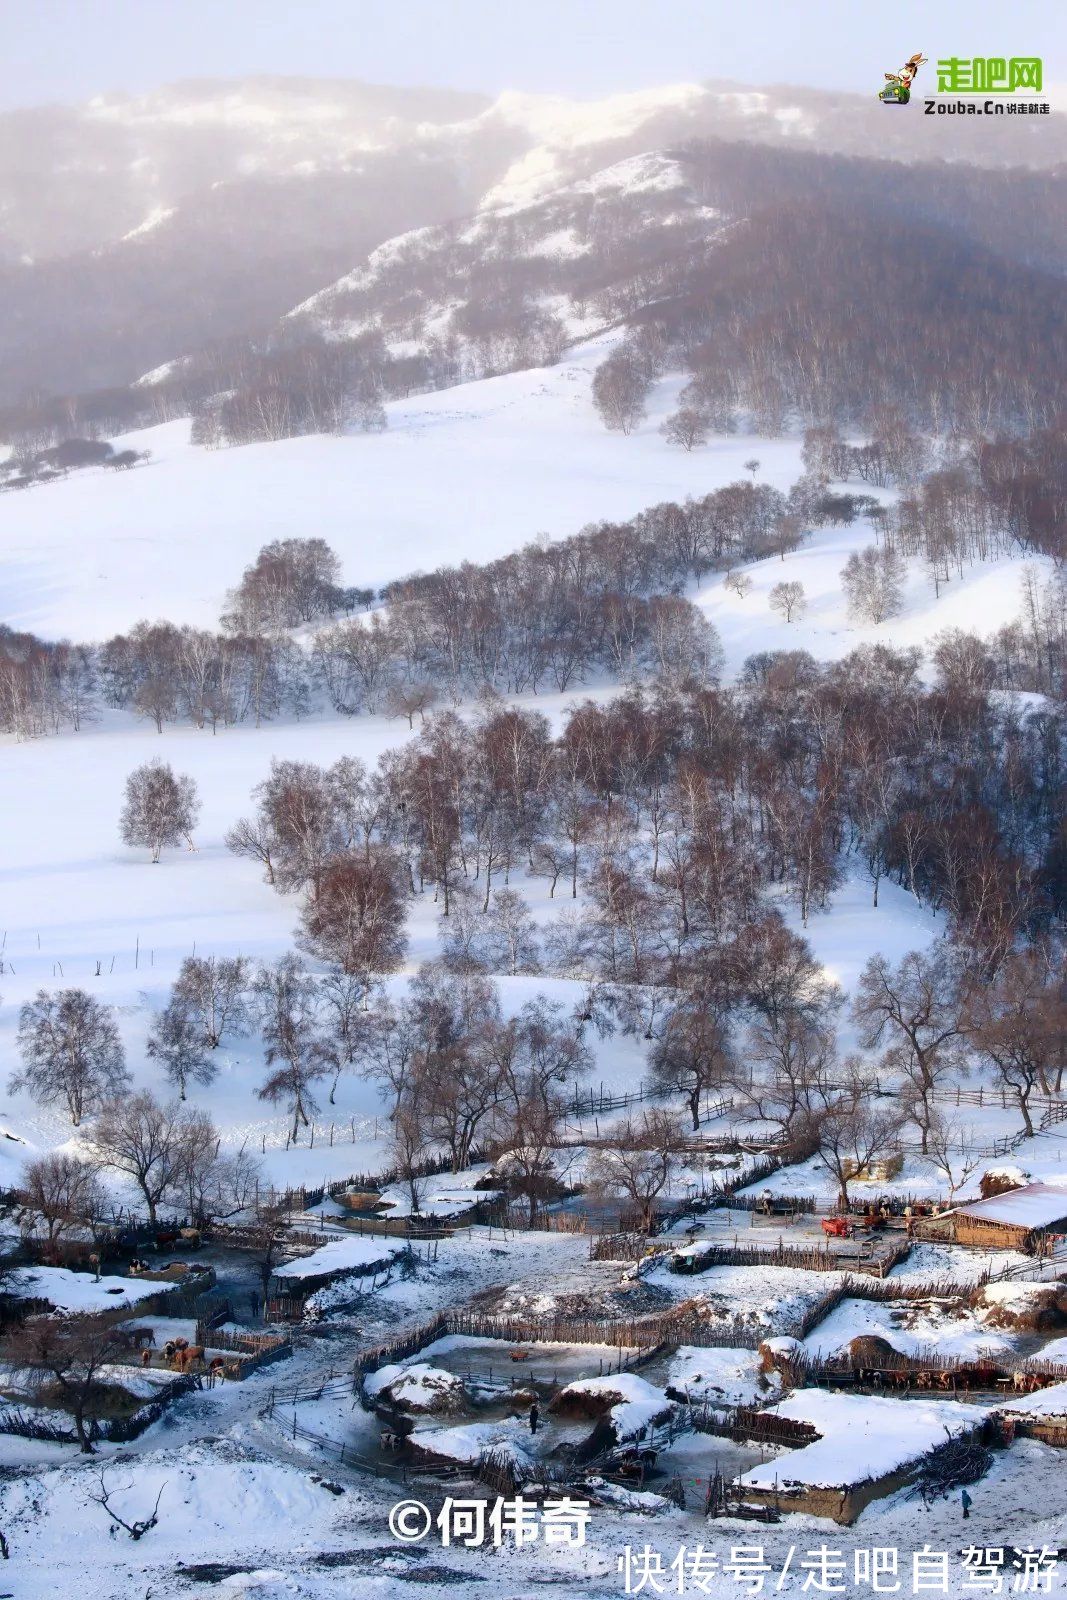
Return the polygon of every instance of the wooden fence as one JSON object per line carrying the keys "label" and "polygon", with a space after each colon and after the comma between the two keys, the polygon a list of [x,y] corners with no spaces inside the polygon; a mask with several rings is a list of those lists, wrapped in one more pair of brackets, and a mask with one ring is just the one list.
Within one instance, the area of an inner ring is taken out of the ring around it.
{"label": "wooden fence", "polygon": [[717,1267],[740,1266],[785,1266],[815,1272],[857,1273],[882,1278],[909,1255],[911,1243],[904,1238],[878,1255],[836,1253],[817,1245],[807,1248],[781,1244],[771,1249],[746,1246],[709,1244],[703,1249],[689,1247],[674,1254],[672,1270],[699,1274]]}

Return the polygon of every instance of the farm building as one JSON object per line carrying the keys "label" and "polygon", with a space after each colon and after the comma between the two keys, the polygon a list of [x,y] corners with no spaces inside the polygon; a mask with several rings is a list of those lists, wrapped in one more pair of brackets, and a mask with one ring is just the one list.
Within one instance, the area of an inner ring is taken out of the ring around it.
{"label": "farm building", "polygon": [[1067,1381],[1009,1402],[998,1412],[1003,1421],[1010,1421],[1019,1436],[1038,1439],[1047,1444],[1067,1449]]}
{"label": "farm building", "polygon": [[134,1309],[139,1313],[161,1312],[181,1297],[189,1286],[184,1282],[165,1278],[130,1278],[79,1272],[63,1267],[37,1266],[16,1269],[4,1283],[3,1299],[18,1307],[19,1314],[53,1314],[64,1315],[91,1314],[108,1317],[112,1321],[127,1318]]}
{"label": "farm building", "polygon": [[331,1239],[311,1254],[277,1266],[271,1276],[268,1300],[268,1313],[273,1316],[299,1316],[306,1301],[312,1294],[342,1278],[372,1276],[387,1269],[396,1258],[404,1253],[405,1246],[395,1241],[361,1236],[345,1236]]}
{"label": "farm building", "polygon": [[814,1441],[743,1473],[736,1484],[746,1503],[827,1518],[850,1525],[871,1501],[889,1495],[912,1480],[922,1461],[950,1439],[979,1433],[987,1422],[985,1408],[949,1401],[899,1401],[884,1397],[848,1396],[813,1389],[797,1391],[767,1414],[808,1425],[818,1436]]}
{"label": "farm building", "polygon": [[945,1223],[954,1242],[961,1245],[990,1249],[1016,1250],[1031,1254],[1039,1253],[1045,1243],[1052,1244],[1054,1235],[1067,1235],[1067,1188],[1046,1183],[1032,1183],[994,1196],[958,1207],[939,1220]]}

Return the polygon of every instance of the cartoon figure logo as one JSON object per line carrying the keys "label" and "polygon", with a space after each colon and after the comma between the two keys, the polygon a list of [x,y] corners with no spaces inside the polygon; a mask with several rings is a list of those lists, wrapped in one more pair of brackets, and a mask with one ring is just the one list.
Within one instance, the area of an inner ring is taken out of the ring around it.
{"label": "cartoon figure logo", "polygon": [[885,73],[886,87],[879,92],[878,97],[882,103],[900,105],[907,104],[910,99],[911,86],[920,66],[929,59],[917,51],[906,62],[899,73]]}

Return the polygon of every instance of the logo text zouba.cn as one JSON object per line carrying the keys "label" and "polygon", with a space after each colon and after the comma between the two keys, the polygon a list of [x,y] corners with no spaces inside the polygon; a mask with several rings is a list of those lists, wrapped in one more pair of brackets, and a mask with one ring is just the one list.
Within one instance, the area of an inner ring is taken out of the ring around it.
{"label": "logo text zouba.cn", "polygon": [[[962,95],[969,98],[949,103],[942,100],[926,99],[924,107],[926,114],[964,114],[1049,113],[1049,103],[1032,98],[1043,89],[1043,63],[1040,57],[951,57],[936,60],[938,94]],[[1012,95],[1013,99],[977,101],[970,96]]]}

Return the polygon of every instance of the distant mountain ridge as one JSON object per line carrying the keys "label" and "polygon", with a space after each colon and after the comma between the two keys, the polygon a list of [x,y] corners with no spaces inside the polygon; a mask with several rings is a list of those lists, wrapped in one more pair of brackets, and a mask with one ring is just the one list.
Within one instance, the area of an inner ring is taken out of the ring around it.
{"label": "distant mountain ridge", "polygon": [[[289,311],[361,270],[382,245],[421,229],[455,227],[479,251],[506,237],[505,220],[584,205],[579,186],[636,158],[660,157],[697,140],[823,156],[947,164],[944,173],[1018,165],[1046,175],[1067,158],[1067,117],[999,119],[995,130],[975,127],[983,119],[925,119],[919,110],[889,111],[870,97],[787,86],[760,90],[720,82],[676,84],[589,101],[508,92],[497,97],[331,80],[255,78],[175,84],[141,97],[100,96],[79,107],[44,107],[0,115],[0,403],[12,403],[32,390],[59,395],[125,386],[166,362],[236,338],[267,338]],[[645,190],[640,233],[659,226],[662,200]],[[470,235],[472,217],[493,217],[483,234]],[[635,216],[632,197],[615,211]]]}

